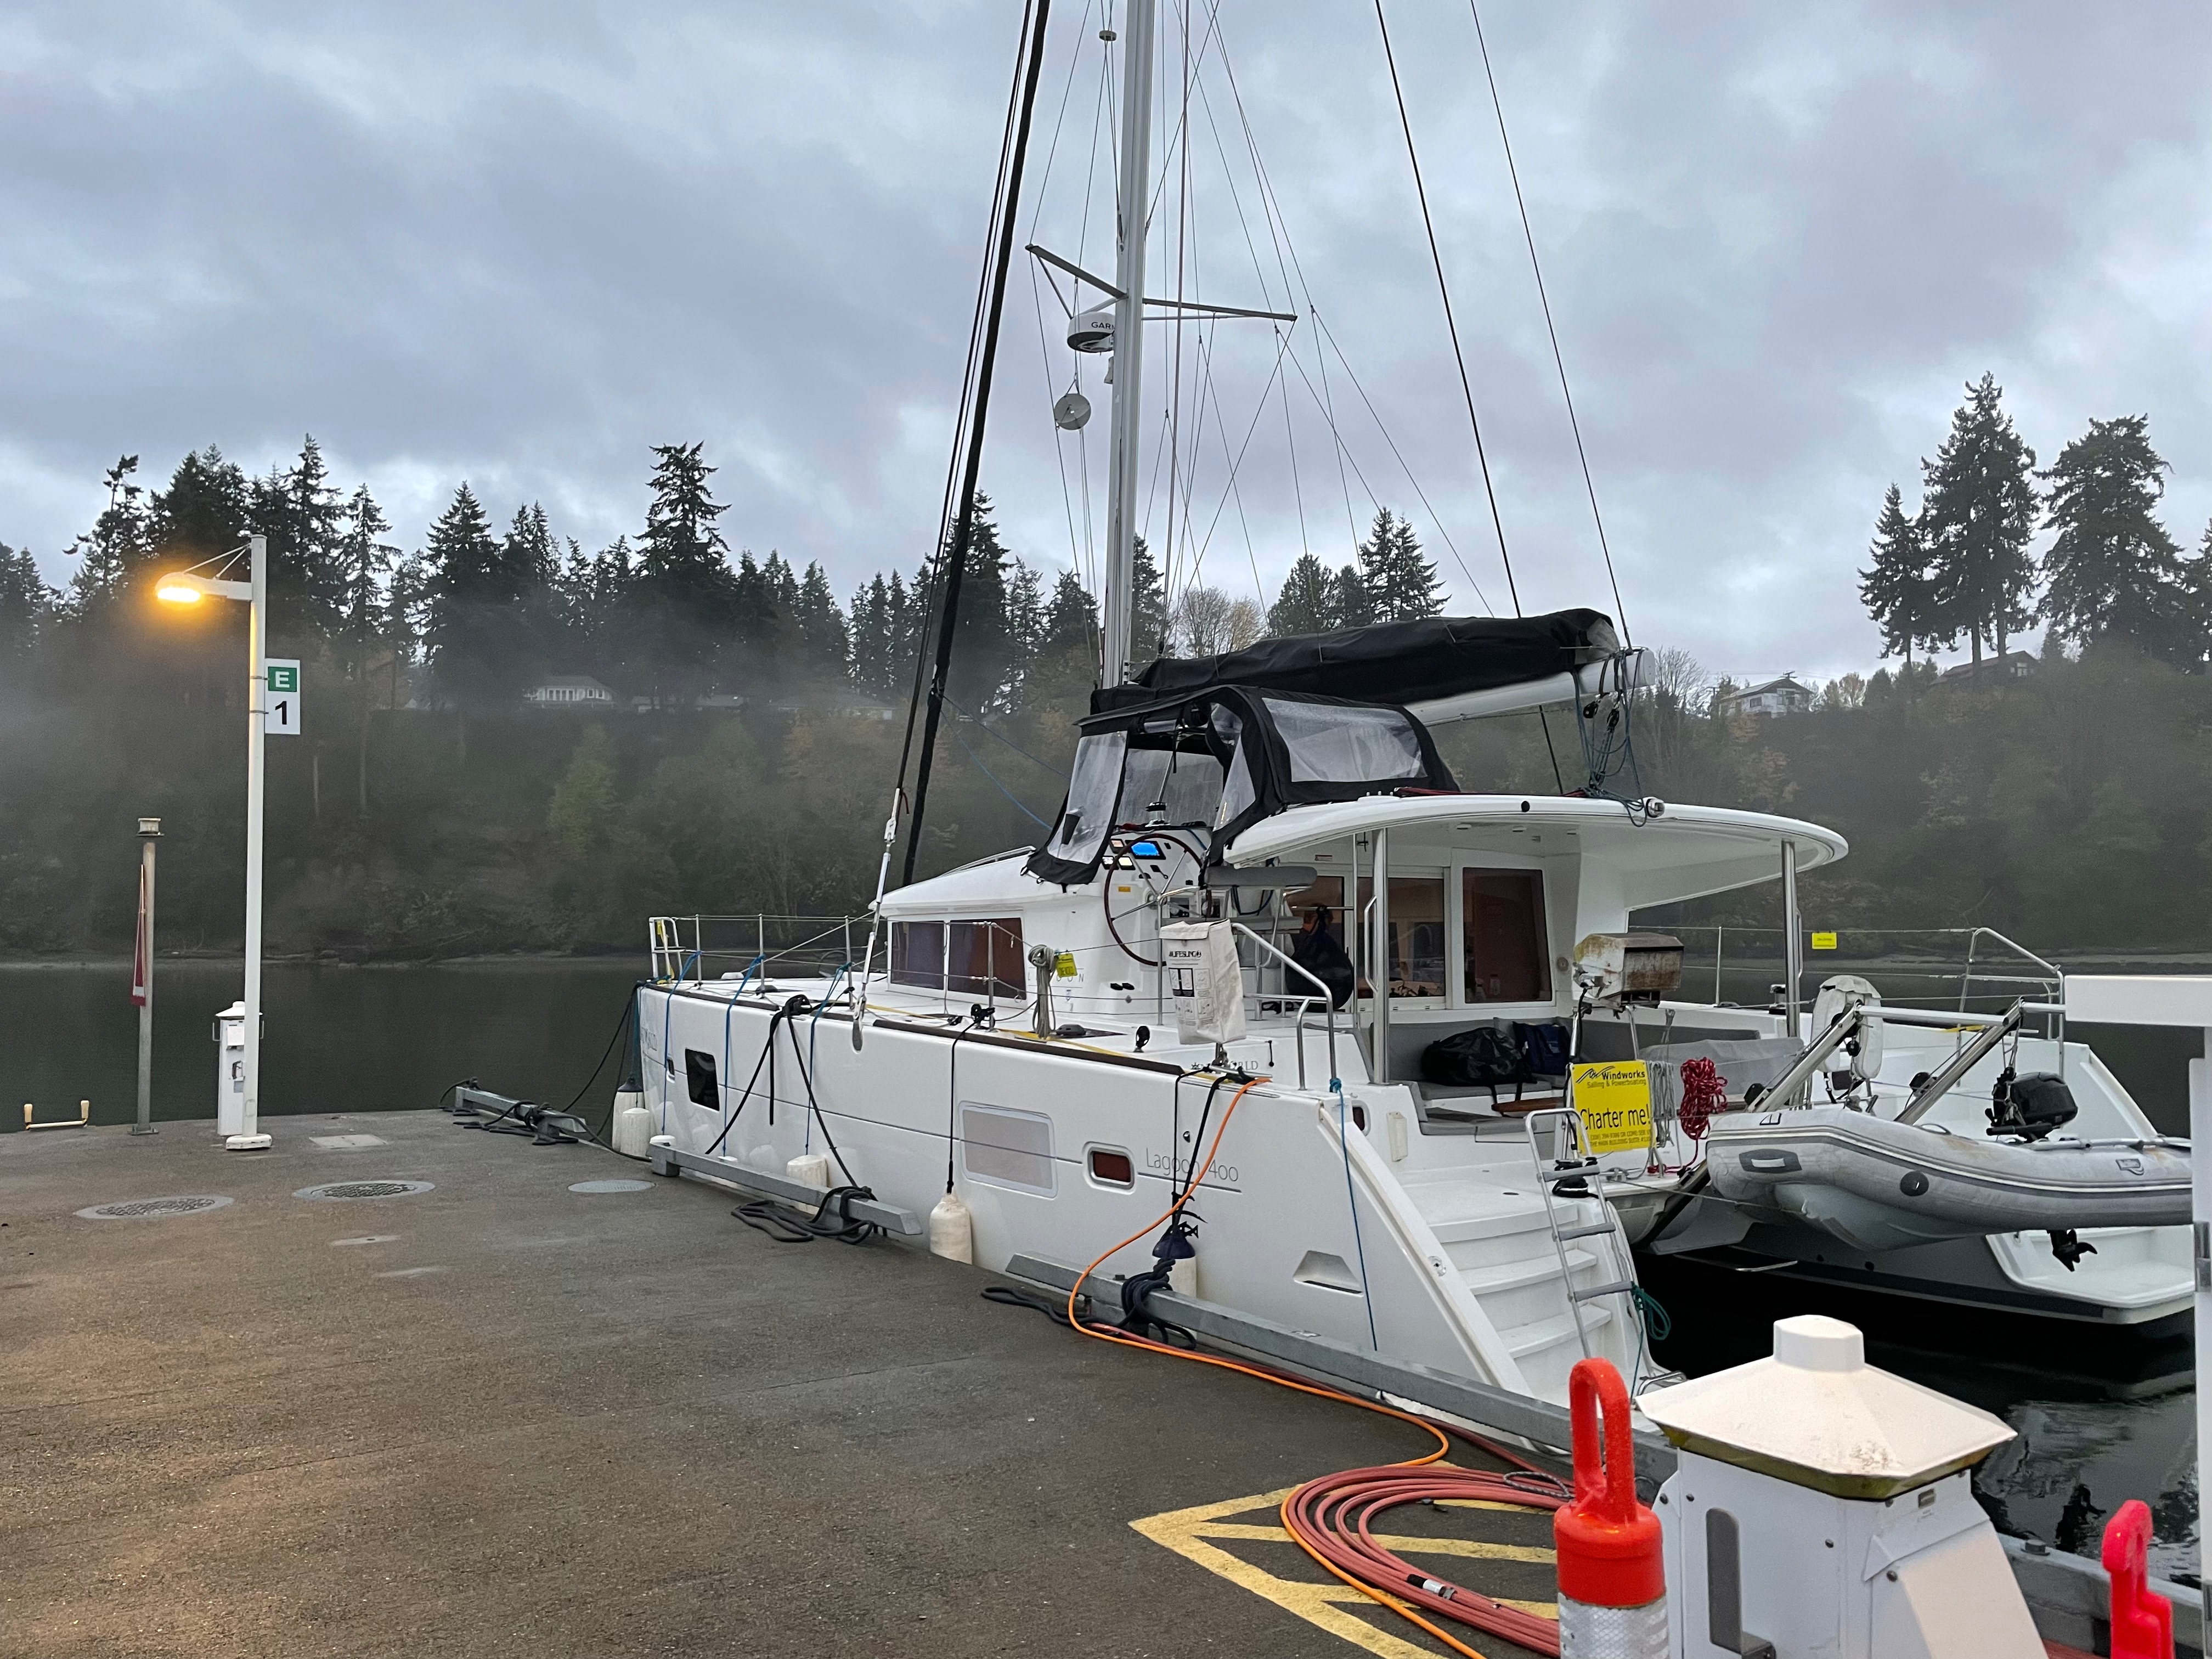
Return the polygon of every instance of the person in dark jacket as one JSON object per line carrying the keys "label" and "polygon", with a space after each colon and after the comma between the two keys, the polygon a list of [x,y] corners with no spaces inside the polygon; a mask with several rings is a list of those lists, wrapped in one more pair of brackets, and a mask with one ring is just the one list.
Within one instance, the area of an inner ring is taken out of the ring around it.
{"label": "person in dark jacket", "polygon": [[1347,954],[1329,930],[1327,908],[1316,905],[1309,910],[1291,951],[1292,960],[1327,985],[1334,1006],[1341,1007],[1352,998],[1354,982],[1353,967]]}

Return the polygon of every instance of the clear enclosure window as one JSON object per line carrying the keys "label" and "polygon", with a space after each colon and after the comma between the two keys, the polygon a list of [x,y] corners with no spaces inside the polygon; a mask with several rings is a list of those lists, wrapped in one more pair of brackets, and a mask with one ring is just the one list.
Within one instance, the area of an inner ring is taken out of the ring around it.
{"label": "clear enclosure window", "polygon": [[890,982],[935,990],[945,988],[945,924],[938,921],[912,922],[893,922],[890,947]]}
{"label": "clear enclosure window", "polygon": [[951,923],[946,988],[955,993],[1019,999],[1024,994],[1023,932],[1019,917]]}
{"label": "clear enclosure window", "polygon": [[1543,1002],[1551,1000],[1552,992],[1541,873],[1536,870],[1468,869],[1462,872],[1465,994],[1468,1002]]}
{"label": "clear enclosure window", "polygon": [[1139,749],[1128,752],[1120,816],[1126,823],[1146,822],[1155,804],[1163,805],[1165,823],[1213,825],[1224,785],[1222,764],[1210,753]]}
{"label": "clear enclosure window", "polygon": [[1062,819],[1050,838],[1047,848],[1054,857],[1075,864],[1085,864],[1097,858],[1113,824],[1116,798],[1120,789],[1127,734],[1119,732],[1086,736],[1079,742]]}
{"label": "clear enclosure window", "polygon": [[1426,775],[1419,743],[1407,719],[1389,709],[1304,703],[1269,697],[1264,700],[1288,751],[1293,782],[1354,782],[1419,778]]}

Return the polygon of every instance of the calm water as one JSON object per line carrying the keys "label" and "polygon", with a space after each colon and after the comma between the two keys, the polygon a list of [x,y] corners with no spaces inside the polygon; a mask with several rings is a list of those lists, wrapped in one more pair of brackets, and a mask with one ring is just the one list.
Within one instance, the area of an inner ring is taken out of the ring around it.
{"label": "calm water", "polygon": [[[1675,1335],[1661,1348],[1669,1363],[1698,1373],[1765,1354],[1771,1318],[1801,1311],[1832,1311],[1866,1328],[1875,1362],[2002,1415],[2021,1437],[1993,1455],[1978,1476],[1984,1498],[2014,1530],[2094,1556],[2100,1525],[2127,1497],[2143,1497],[2158,1517],[2154,1571],[2194,1583],[2197,1525],[2190,1345],[2185,1339],[2148,1345],[1998,1321],[1978,1325],[1881,1301],[1854,1304],[1753,1276],[1681,1272],[1654,1285],[1675,1316]],[[642,961],[495,963],[404,967],[277,966],[266,972],[265,1115],[431,1107],[449,1083],[471,1076],[499,1093],[564,1103],[579,1091],[621,1022]],[[78,1099],[89,1098],[95,1123],[127,1123],[135,1115],[136,1019],[125,968],[0,968],[0,1131],[20,1131],[20,1103],[36,1102],[41,1118],[73,1115]],[[154,1114],[157,1119],[211,1118],[217,1070],[210,1022],[240,992],[238,967],[209,963],[159,969]],[[2184,1133],[2189,1034],[2076,1027],[2072,1034],[2094,1043],[2164,1130]],[[605,1108],[616,1080],[613,1063],[581,1103],[594,1120]],[[1727,988],[1749,1000],[1763,990],[1747,981]]]}

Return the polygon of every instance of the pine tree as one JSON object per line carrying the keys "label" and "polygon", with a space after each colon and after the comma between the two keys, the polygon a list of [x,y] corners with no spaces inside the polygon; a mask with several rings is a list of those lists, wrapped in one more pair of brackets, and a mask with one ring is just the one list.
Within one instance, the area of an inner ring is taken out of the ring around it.
{"label": "pine tree", "polygon": [[0,544],[0,676],[9,675],[12,669],[26,664],[38,647],[57,610],[59,597],[45,583],[33,555]]}
{"label": "pine tree", "polygon": [[727,547],[715,522],[726,507],[713,500],[709,480],[716,469],[702,462],[702,444],[653,446],[656,462],[650,485],[653,494],[634,571],[624,594],[632,672],[650,684],[657,698],[679,702],[696,696],[715,680],[722,653],[737,632],[738,585],[726,560]]}
{"label": "pine tree", "polygon": [[269,578],[270,633],[301,644],[337,637],[344,617],[347,583],[340,547],[345,509],[315,439],[307,434],[299,458],[290,468],[276,468],[253,489],[250,512],[255,526],[267,536],[270,562]]}
{"label": "pine tree", "polygon": [[392,529],[366,484],[358,487],[347,504],[344,520],[337,546],[337,566],[343,580],[338,637],[345,648],[347,668],[357,674],[364,668],[370,649],[385,642],[384,583],[399,550],[380,539]]}
{"label": "pine tree", "polygon": [[852,643],[844,614],[838,605],[819,562],[811,562],[799,586],[794,608],[794,617],[805,666],[809,674],[824,682],[841,684],[849,682],[852,672]]}
{"label": "pine tree", "polygon": [[249,486],[241,469],[224,458],[217,447],[211,444],[203,451],[187,453],[177,465],[166,489],[152,496],[151,538],[164,566],[184,566],[215,557],[242,544],[246,540]]}
{"label": "pine tree", "polygon": [[855,592],[849,611],[853,682],[861,690],[877,697],[888,695],[889,653],[891,647],[889,586],[879,571],[869,584]]}
{"label": "pine tree", "polygon": [[1964,635],[1971,641],[1972,660],[1978,665],[1985,641],[2003,653],[2009,635],[2034,619],[2031,599],[2037,574],[2027,548],[2035,531],[2039,504],[2032,478],[2036,458],[2000,405],[2002,391],[1987,373],[1953,416],[1952,429],[1934,462],[1923,462],[1923,499],[1919,522],[1927,549],[1936,599],[1929,641],[1948,646]]}
{"label": "pine tree", "polygon": [[1408,523],[1395,517],[1388,507],[1379,507],[1367,541],[1359,546],[1359,580],[1366,594],[1368,619],[1381,622],[1413,620],[1437,615],[1442,611],[1438,581],[1433,565],[1421,556],[1420,546]]}
{"label": "pine tree", "polygon": [[138,456],[126,454],[102,476],[110,500],[91,532],[79,538],[67,550],[82,562],[71,582],[71,607],[82,617],[104,617],[128,595],[151,559],[152,547],[147,505],[141,500],[143,487],[127,482],[138,467]]}
{"label": "pine tree", "polygon": [[1376,620],[1370,595],[1358,568],[1348,563],[1338,571],[1332,582],[1332,612],[1334,628],[1363,627]]}
{"label": "pine tree", "polygon": [[1097,605],[1073,568],[1060,572],[1044,614],[1040,652],[1058,657],[1079,651],[1095,654],[1097,649],[1099,620]]}
{"label": "pine tree", "polygon": [[1338,608],[1333,578],[1319,559],[1308,550],[1291,564],[1268,616],[1268,632],[1274,637],[1293,637],[1328,632],[1337,626]]}
{"label": "pine tree", "polygon": [[1903,512],[1899,489],[1893,483],[1888,486],[1871,547],[1872,568],[1861,571],[1860,597],[1881,628],[1884,641],[1883,656],[1900,653],[1910,665],[1915,641],[1928,638],[1934,622],[1931,616],[1933,593],[1927,567],[1927,554],[1917,524]]}
{"label": "pine tree", "polygon": [[1045,604],[1041,574],[1018,556],[1013,560],[1012,578],[1006,588],[1006,616],[1009,637],[1016,659],[1024,665],[1039,649],[1043,641]]}
{"label": "pine tree", "polygon": [[465,481],[429,532],[423,559],[426,615],[423,634],[432,671],[442,690],[466,707],[510,703],[543,669],[536,641],[517,623],[518,610],[532,591],[532,571],[493,534],[483,507]]}
{"label": "pine tree", "polygon": [[2081,643],[2105,635],[2130,639],[2147,653],[2179,665],[2194,662],[2203,652],[2201,628],[2194,625],[2186,569],[2179,547],[2154,515],[2169,466],[2147,442],[2147,416],[2090,421],[2088,432],[2066,446],[2051,468],[2039,475],[2050,484],[2045,524],[2058,533],[2045,558],[2045,615],[2053,633]]}
{"label": "pine tree", "polygon": [[1153,657],[1166,654],[1169,624],[1168,608],[1163,575],[1153,558],[1145,538],[1139,536],[1133,538],[1132,564],[1132,632],[1130,654],[1133,665],[1140,666]]}

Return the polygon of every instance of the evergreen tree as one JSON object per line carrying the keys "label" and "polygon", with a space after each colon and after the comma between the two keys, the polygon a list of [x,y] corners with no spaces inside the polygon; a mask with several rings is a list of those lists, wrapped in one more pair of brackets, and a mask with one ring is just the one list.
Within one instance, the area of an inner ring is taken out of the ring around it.
{"label": "evergreen tree", "polygon": [[2203,653],[2202,623],[2191,615],[2190,586],[2179,548],[2154,515],[2169,466],[2147,442],[2147,416],[2090,421],[2088,432],[2066,446],[2051,468],[2039,475],[2050,484],[2045,523],[2058,534],[2045,558],[2045,615],[2054,634],[2081,643],[2105,635],[2130,639],[2147,653],[2178,665],[2193,663]]}
{"label": "evergreen tree", "polygon": [[1332,582],[1334,627],[1345,628],[1365,626],[1376,620],[1371,597],[1358,567],[1347,563],[1338,571]]}
{"label": "evergreen tree", "polygon": [[[947,694],[959,708],[970,716],[993,713],[1008,705],[1018,686],[1021,663],[1019,648],[1010,625],[1007,575],[1012,561],[1000,538],[988,497],[979,492],[975,500]],[[944,586],[938,589],[941,605]]]}
{"label": "evergreen tree", "polygon": [[45,582],[32,554],[0,544],[0,676],[27,662],[40,645],[58,607],[58,597]]}
{"label": "evergreen tree", "polygon": [[164,567],[181,567],[216,556],[244,544],[247,537],[249,486],[241,468],[224,458],[218,447],[211,444],[201,452],[186,453],[173,471],[167,488],[152,496],[151,538]]}
{"label": "evergreen tree", "polygon": [[1268,616],[1268,633],[1274,637],[1293,637],[1328,632],[1337,626],[1338,607],[1334,580],[1321,561],[1309,550],[1292,563]]}
{"label": "evergreen tree", "polygon": [[656,460],[645,531],[640,539],[635,569],[625,593],[633,674],[649,683],[657,698],[678,701],[695,696],[714,681],[721,654],[732,638],[737,620],[738,585],[726,560],[727,547],[715,522],[726,507],[712,500],[710,479],[715,469],[702,462],[702,444],[653,446]]}
{"label": "evergreen tree", "polygon": [[1927,550],[1936,601],[1929,640],[1948,646],[1966,636],[1978,665],[1986,641],[2003,653],[2009,635],[2034,619],[2030,600],[2037,574],[2027,548],[2035,531],[2039,504],[2032,478],[2036,458],[2000,405],[2001,390],[1989,374],[1967,387],[1967,401],[1954,414],[1950,432],[1934,462],[1923,461],[1923,500],[1919,521]]}
{"label": "evergreen tree", "polygon": [[266,537],[270,563],[267,577],[270,611],[268,624],[270,636],[299,645],[337,637],[345,616],[348,584],[341,546],[345,509],[314,438],[307,434],[297,461],[290,468],[276,467],[252,487],[247,511],[252,527]]}
{"label": "evergreen tree", "polygon": [[806,671],[818,679],[841,684],[850,681],[852,672],[852,642],[844,613],[840,609],[820,563],[811,562],[799,586],[793,614]]}
{"label": "evergreen tree", "polygon": [[1388,507],[1379,507],[1368,540],[1358,547],[1360,581],[1366,595],[1368,619],[1379,622],[1412,620],[1437,615],[1442,608],[1438,590],[1440,586],[1433,565],[1425,559],[1409,523],[1395,517]]}
{"label": "evergreen tree", "polygon": [[1140,666],[1152,658],[1167,653],[1169,619],[1164,577],[1143,536],[1133,539],[1132,562],[1132,633],[1130,653],[1133,665]]}
{"label": "evergreen tree", "polygon": [[348,503],[337,550],[337,564],[343,580],[339,639],[344,647],[348,668],[357,675],[364,667],[372,648],[386,643],[384,583],[399,549],[380,540],[392,528],[365,484],[357,488]]}
{"label": "evergreen tree", "polygon": [[465,706],[495,706],[513,702],[544,669],[535,641],[518,623],[518,609],[532,591],[533,571],[493,534],[483,508],[465,481],[430,531],[424,555],[425,641],[431,669],[442,691]]}
{"label": "evergreen tree", "polygon": [[1060,573],[1043,615],[1040,653],[1060,657],[1079,651],[1095,654],[1097,648],[1099,620],[1097,603],[1072,568]]}
{"label": "evergreen tree", "polygon": [[1871,548],[1872,568],[1860,572],[1862,600],[1883,632],[1884,656],[1900,653],[1910,665],[1915,642],[1930,635],[1933,593],[1927,567],[1927,554],[1917,524],[1902,511],[1900,490],[1893,483],[1887,489]]}
{"label": "evergreen tree", "polygon": [[1035,655],[1043,641],[1045,604],[1041,574],[1018,556],[1013,560],[1012,578],[1006,587],[1006,616],[1009,637],[1017,659],[1024,664]]}
{"label": "evergreen tree", "polygon": [[855,592],[850,611],[852,674],[855,685],[872,696],[887,696],[893,672],[890,657],[893,647],[890,586],[879,571],[869,584]]}
{"label": "evergreen tree", "polygon": [[79,538],[67,550],[82,562],[71,582],[71,606],[81,617],[103,617],[128,595],[152,556],[150,527],[142,486],[127,482],[139,465],[137,455],[122,456],[103,476],[110,500],[91,532]]}

